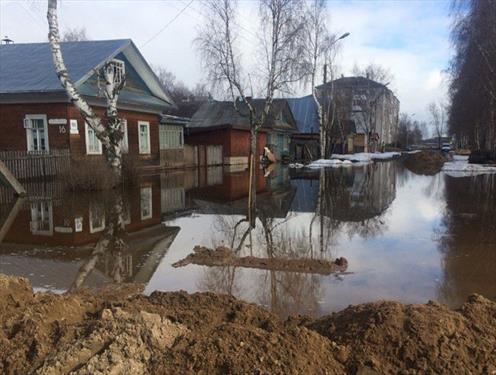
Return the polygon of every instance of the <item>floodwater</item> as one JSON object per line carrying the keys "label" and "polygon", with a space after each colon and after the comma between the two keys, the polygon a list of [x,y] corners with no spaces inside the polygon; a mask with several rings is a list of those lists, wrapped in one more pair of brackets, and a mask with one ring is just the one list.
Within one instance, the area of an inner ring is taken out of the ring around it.
{"label": "floodwater", "polygon": [[[433,299],[457,308],[472,292],[496,300],[496,175],[453,177],[441,172],[433,176],[417,175],[404,168],[400,162],[378,162],[366,166],[312,170],[290,170],[283,166],[274,166],[268,170],[260,170],[257,186],[257,227],[248,233],[246,221],[238,224],[246,215],[248,174],[244,169],[230,170],[222,167],[174,172],[143,178],[133,186],[121,192],[81,194],[64,192],[61,181],[27,183],[29,197],[15,201],[5,189],[0,190],[0,273],[28,277],[36,291],[47,290],[59,292],[80,287],[98,288],[113,282],[133,282],[145,284],[144,292],[182,290],[226,293],[264,306],[282,316],[299,313],[317,316],[355,304],[383,299],[392,299],[410,303],[423,303]],[[211,248],[222,245],[239,249],[238,256],[250,255],[261,258],[308,258],[332,260],[344,256],[348,261],[348,271],[338,274],[299,273],[227,266],[215,267],[192,265],[176,268],[171,264],[189,255],[197,244]],[[94,244],[108,233],[111,202],[120,193],[124,201],[123,218],[126,224],[126,233],[119,234],[126,245],[95,252]]]}

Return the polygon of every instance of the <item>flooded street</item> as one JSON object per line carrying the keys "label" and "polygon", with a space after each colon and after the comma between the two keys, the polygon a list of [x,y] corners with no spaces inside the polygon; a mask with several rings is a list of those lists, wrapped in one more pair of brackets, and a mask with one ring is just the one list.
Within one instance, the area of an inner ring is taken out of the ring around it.
{"label": "flooded street", "polygon": [[[26,184],[30,196],[22,200],[13,200],[6,190],[0,192],[0,273],[27,277],[35,289],[61,292],[83,286],[97,289],[111,282],[133,282],[146,284],[144,292],[181,290],[226,293],[264,306],[282,316],[300,313],[317,316],[355,304],[383,299],[391,299],[409,303],[423,303],[432,298],[456,308],[472,293],[479,293],[490,299],[496,299],[496,200],[496,177],[490,174],[470,177],[453,177],[441,172],[433,176],[417,175],[404,168],[400,162],[377,162],[363,166],[312,170],[305,169],[295,170],[280,166],[260,172],[257,189],[257,220],[255,230],[248,233],[245,219],[248,196],[248,172],[215,168],[172,172],[165,175],[148,176],[122,193],[126,233],[119,234],[126,245],[95,254],[94,244],[107,233],[112,200],[118,192],[85,194],[64,192],[60,182]],[[316,259],[333,260],[342,256],[349,262],[346,272],[327,275],[316,272],[298,272],[227,266],[212,267],[193,265],[175,268],[171,265],[189,255],[197,245],[215,248],[222,245],[237,250],[237,256],[251,256],[263,259]]]}

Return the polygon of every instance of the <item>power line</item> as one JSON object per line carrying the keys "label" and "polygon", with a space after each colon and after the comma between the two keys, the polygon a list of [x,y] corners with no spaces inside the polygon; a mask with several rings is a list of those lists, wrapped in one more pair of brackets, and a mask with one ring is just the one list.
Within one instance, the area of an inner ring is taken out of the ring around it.
{"label": "power line", "polygon": [[141,47],[143,48],[144,47],[150,42],[163,32],[166,28],[172,24],[185,10],[192,4],[194,0],[190,0],[190,2],[176,14],[176,16],[171,19],[166,25],[154,35],[143,44],[142,45]]}

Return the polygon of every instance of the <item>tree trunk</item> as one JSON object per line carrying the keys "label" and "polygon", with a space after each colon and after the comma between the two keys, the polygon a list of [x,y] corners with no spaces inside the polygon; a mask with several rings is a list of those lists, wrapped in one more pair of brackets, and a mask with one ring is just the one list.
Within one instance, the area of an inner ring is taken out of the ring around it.
{"label": "tree trunk", "polygon": [[256,166],[258,165],[257,160],[257,137],[258,131],[256,125],[251,127],[250,134],[250,145],[249,168],[250,175],[249,188],[248,217],[249,223],[251,228],[255,228],[256,214],[256,195],[257,177],[257,173]]}

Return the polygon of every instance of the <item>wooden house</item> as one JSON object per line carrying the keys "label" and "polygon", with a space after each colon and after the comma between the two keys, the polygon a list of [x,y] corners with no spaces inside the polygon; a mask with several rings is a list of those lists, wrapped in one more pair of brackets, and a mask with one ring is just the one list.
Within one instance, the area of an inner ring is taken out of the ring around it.
{"label": "wooden house", "polygon": [[[249,112],[246,104],[238,103],[238,110],[235,109],[232,102],[211,100],[203,104],[193,116],[186,129],[186,144],[191,145],[217,145],[222,146],[223,163],[229,165],[247,165],[250,153],[250,131]],[[297,132],[296,124],[286,99],[274,99],[271,113],[263,127],[259,130],[257,140],[257,159],[261,157],[264,147],[269,147],[279,161],[289,154],[289,143],[291,134]],[[265,99],[251,99],[251,103],[256,109],[260,114],[265,103]]]}
{"label": "wooden house", "polygon": [[[91,128],[86,124],[78,110],[69,100],[57,77],[53,64],[49,43],[6,44],[0,46],[0,128],[3,134],[0,138],[0,158],[13,154],[42,154],[47,155],[64,153],[74,160],[92,160],[103,159],[102,145]],[[175,104],[164,90],[156,76],[133,42],[126,40],[114,40],[67,42],[61,44],[62,51],[69,74],[77,89],[100,116],[105,117],[105,100],[98,76],[95,72],[109,61],[117,62],[125,75],[126,83],[118,98],[118,112],[123,121],[124,133],[123,145],[124,153],[136,160],[138,165],[160,167],[162,146],[167,148],[165,154],[170,153],[170,148],[182,149],[184,119],[172,119],[161,115],[174,108]],[[165,166],[181,166],[177,151],[175,160]]]}

